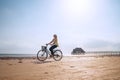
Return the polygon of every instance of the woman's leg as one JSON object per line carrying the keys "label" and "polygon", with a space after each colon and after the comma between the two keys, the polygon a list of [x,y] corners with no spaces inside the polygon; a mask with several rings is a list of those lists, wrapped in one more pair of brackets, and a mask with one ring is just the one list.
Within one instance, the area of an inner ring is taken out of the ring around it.
{"label": "woman's leg", "polygon": [[54,50],[57,46],[58,45],[54,45],[50,47],[49,50],[50,50],[52,55],[54,55],[53,48]]}

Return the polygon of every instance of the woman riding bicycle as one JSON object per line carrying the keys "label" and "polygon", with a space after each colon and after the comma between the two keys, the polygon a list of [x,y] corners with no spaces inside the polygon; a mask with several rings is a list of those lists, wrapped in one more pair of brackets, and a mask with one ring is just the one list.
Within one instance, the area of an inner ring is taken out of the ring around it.
{"label": "woman riding bicycle", "polygon": [[[57,46],[58,48],[58,41],[56,33],[55,35],[54,33],[52,41],[49,43],[45,45],[47,46],[41,46],[41,48],[37,53],[37,59],[40,61],[45,61],[49,56],[50,54],[50,58],[51,57],[56,61],[60,61],[62,59],[63,55],[62,51],[59,49],[57,49],[53,51],[53,48],[54,50]],[[48,44],[49,44],[52,46],[48,49],[51,51],[51,55],[47,48]]]}
{"label": "woman riding bicycle", "polygon": [[54,33],[52,41],[47,44],[50,44],[52,46],[48,49],[51,51],[52,56],[54,56],[54,54],[53,49],[57,48],[59,46],[58,43],[57,35],[55,34]]}

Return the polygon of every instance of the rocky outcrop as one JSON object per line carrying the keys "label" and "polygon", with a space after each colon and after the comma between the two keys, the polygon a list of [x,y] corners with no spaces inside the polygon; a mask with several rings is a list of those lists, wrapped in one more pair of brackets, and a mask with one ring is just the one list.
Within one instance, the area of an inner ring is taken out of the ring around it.
{"label": "rocky outcrop", "polygon": [[84,54],[86,52],[81,48],[77,48],[73,49],[73,50],[71,54],[74,55]]}

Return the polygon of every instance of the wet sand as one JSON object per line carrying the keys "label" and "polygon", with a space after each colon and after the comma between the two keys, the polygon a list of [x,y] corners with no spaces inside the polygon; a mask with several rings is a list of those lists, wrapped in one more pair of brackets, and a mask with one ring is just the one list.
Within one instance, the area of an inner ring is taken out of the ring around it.
{"label": "wet sand", "polygon": [[107,57],[86,57],[76,56],[72,56],[70,57],[65,57],[60,61],[54,61],[52,58],[47,60],[43,62],[41,62],[35,59],[24,59],[20,60],[16,59],[8,59],[0,60],[0,80],[120,80],[120,57],[115,56]]}

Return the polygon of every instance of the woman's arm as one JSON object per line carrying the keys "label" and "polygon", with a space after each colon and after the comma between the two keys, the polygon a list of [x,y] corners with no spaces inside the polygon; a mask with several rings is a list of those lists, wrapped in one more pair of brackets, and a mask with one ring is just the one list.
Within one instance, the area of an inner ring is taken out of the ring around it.
{"label": "woman's arm", "polygon": [[54,42],[54,39],[51,39],[53,40],[48,43],[49,44],[50,44]]}

